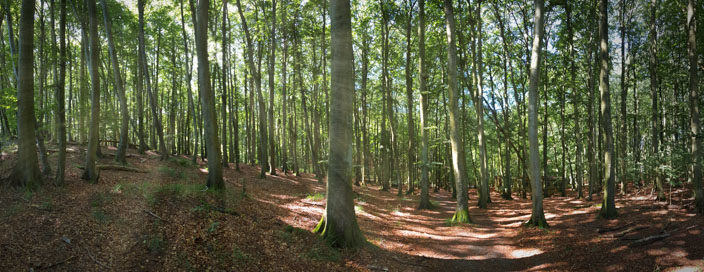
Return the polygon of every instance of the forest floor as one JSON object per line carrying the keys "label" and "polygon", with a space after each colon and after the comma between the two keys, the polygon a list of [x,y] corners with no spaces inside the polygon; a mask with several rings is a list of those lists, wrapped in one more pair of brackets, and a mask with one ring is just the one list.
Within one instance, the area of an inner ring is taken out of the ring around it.
{"label": "forest floor", "polygon": [[[452,226],[447,224],[455,205],[450,193],[442,191],[430,194],[435,209],[417,211],[418,195],[396,196],[396,188],[387,193],[374,186],[355,187],[357,219],[370,245],[358,250],[337,250],[329,247],[311,232],[324,210],[325,185],[309,175],[296,176],[289,174],[258,179],[259,168],[241,164],[241,173],[227,167],[224,172],[227,189],[223,192],[203,191],[207,171],[204,164],[193,166],[187,157],[175,157],[161,162],[157,154],[137,155],[135,150],[129,149],[128,164],[140,172],[102,170],[99,185],[90,185],[79,179],[84,158],[80,146],[69,145],[65,187],[47,185],[33,193],[4,186],[0,192],[0,271],[350,271],[667,271],[671,270],[704,271],[704,218],[691,213],[691,191],[672,189],[673,203],[655,201],[650,189],[630,190],[631,194],[616,197],[619,219],[605,220],[598,218],[599,196],[590,201],[575,199],[573,191],[566,197],[553,196],[545,199],[545,209],[550,228],[542,229],[521,227],[531,214],[531,202],[514,194],[514,200],[503,200],[494,192],[488,209],[476,208],[476,191],[470,191],[472,224]],[[8,176],[15,155],[3,153],[0,162],[0,174]],[[638,239],[655,235],[663,239],[639,246]],[[105,156],[98,164],[113,164],[112,156]],[[114,149],[103,147],[102,154],[114,154]]]}

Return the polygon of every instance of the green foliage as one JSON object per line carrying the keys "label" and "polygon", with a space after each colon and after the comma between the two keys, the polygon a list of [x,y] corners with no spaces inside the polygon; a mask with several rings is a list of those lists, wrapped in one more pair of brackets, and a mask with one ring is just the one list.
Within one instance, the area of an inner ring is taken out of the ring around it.
{"label": "green foliage", "polygon": [[162,234],[147,234],[144,238],[142,243],[146,246],[150,253],[155,254],[163,254],[166,246],[166,242],[165,242]]}
{"label": "green foliage", "polygon": [[217,222],[212,222],[209,227],[207,231],[209,232],[207,233],[212,233],[216,231],[218,226],[220,223],[216,221]]}
{"label": "green foliage", "polygon": [[251,256],[240,249],[237,245],[233,245],[231,256],[231,257],[235,262],[240,263],[246,263],[250,261],[251,260]]}
{"label": "green foliage", "polygon": [[307,258],[312,260],[333,262],[337,262],[341,260],[341,256],[340,252],[326,243],[317,243],[307,251],[304,255]]}
{"label": "green foliage", "polygon": [[306,197],[307,200],[318,201],[324,200],[325,199],[325,195],[320,193],[316,193],[312,195],[308,194]]}
{"label": "green foliage", "polygon": [[180,180],[185,178],[185,173],[180,169],[176,169],[166,166],[161,166],[158,168],[158,172],[163,175],[168,176],[175,179]]}
{"label": "green foliage", "polygon": [[94,218],[97,222],[101,224],[105,224],[109,221],[109,217],[107,215],[102,209],[98,208],[94,208],[91,213]]}
{"label": "green foliage", "polygon": [[168,160],[169,163],[182,167],[189,168],[193,168],[197,165],[194,165],[190,159],[185,158],[178,156],[174,156],[176,157],[170,157]]}

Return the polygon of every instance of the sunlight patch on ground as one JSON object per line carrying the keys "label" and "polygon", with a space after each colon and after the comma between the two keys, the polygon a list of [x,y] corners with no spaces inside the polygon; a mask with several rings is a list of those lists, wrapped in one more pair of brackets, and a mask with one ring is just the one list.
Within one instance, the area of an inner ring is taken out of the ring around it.
{"label": "sunlight patch on ground", "polygon": [[512,250],[510,254],[512,257],[517,258],[524,258],[533,256],[544,253],[543,252],[543,251],[539,249],[535,248],[531,248],[527,249],[522,249]]}
{"label": "sunlight patch on ground", "polygon": [[206,174],[208,173],[208,169],[206,168],[199,168],[199,171],[203,173],[207,173]]}

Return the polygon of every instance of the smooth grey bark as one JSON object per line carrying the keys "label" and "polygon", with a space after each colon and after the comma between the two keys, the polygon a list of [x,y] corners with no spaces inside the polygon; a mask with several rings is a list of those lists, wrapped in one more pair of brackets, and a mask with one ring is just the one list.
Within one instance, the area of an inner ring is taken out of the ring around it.
{"label": "smooth grey bark", "polygon": [[351,27],[350,0],[340,0],[330,2],[331,38],[331,82],[330,133],[330,152],[326,206],[325,214],[314,231],[321,234],[330,244],[340,247],[357,247],[365,244],[365,239],[357,223],[354,207],[354,193],[352,189],[352,160],[353,150],[352,143],[353,131],[352,126],[353,104],[348,102],[355,98],[353,57]]}
{"label": "smooth grey bark", "polygon": [[692,160],[691,167],[690,181],[694,183],[695,205],[696,211],[700,214],[704,214],[704,194],[702,188],[701,157],[700,151],[701,141],[699,137],[700,131],[698,82],[699,84],[697,67],[698,59],[697,55],[696,24],[696,8],[694,0],[689,0],[687,8],[688,51],[689,65],[689,100],[690,116],[691,146],[690,148]]}
{"label": "smooth grey bark", "polygon": [[209,0],[199,0],[197,10],[197,21],[194,22],[195,26],[195,32],[196,49],[198,60],[198,74],[199,78],[198,82],[201,100],[204,129],[205,146],[207,150],[208,166],[208,176],[206,184],[208,188],[221,189],[225,188],[224,184],[217,124],[214,93],[211,87],[208,55],[207,48],[208,41],[207,33]]}
{"label": "smooth grey bark", "polygon": [[[21,4],[19,27],[19,55],[16,73],[18,81],[17,82],[17,111],[18,151],[17,162],[9,179],[11,184],[15,186],[23,186],[28,189],[33,190],[42,184],[42,179],[39,168],[35,140],[34,87],[33,62],[34,56],[34,12],[35,0],[23,0]],[[11,25],[9,10],[7,10],[8,25]]]}
{"label": "smooth grey bark", "polygon": [[[659,115],[658,96],[657,53],[657,20],[656,16],[657,0],[650,0],[650,13],[649,38],[648,36],[650,53],[649,62],[650,84],[652,107],[651,114],[652,130],[652,137],[653,155],[656,159],[657,164],[656,167],[658,167],[660,163],[660,128]],[[661,174],[656,171],[655,184],[657,192],[657,200],[665,200],[663,185],[663,178]]]}
{"label": "smooth grey bark", "polygon": [[525,224],[542,228],[549,227],[544,215],[543,206],[543,196],[540,173],[539,160],[539,150],[537,135],[537,130],[538,87],[540,83],[540,61],[542,46],[542,40],[544,33],[544,0],[535,0],[535,9],[533,38],[530,63],[529,86],[528,123],[529,153],[529,166],[530,178],[532,189],[532,210],[531,219]]}
{"label": "smooth grey bark", "polygon": [[87,0],[89,20],[90,50],[89,67],[91,82],[91,118],[89,130],[88,149],[86,155],[86,164],[82,175],[82,179],[86,180],[90,183],[97,184],[99,177],[99,173],[96,167],[97,153],[99,146],[100,101],[100,81],[98,72],[99,68],[100,55],[96,0]]}
{"label": "smooth grey bark", "polygon": [[65,88],[66,66],[66,0],[60,0],[60,15],[59,38],[59,71],[57,84],[55,93],[55,97],[57,101],[56,111],[58,139],[58,147],[57,170],[55,180],[55,185],[62,186],[64,183],[64,179],[66,159],[66,128],[65,105]]}
{"label": "smooth grey bark", "polygon": [[477,113],[477,134],[479,146],[480,178],[480,183],[478,205],[481,209],[486,209],[489,202],[489,194],[490,190],[488,184],[489,174],[487,170],[487,159],[486,140],[484,130],[484,114],[483,81],[482,34],[482,28],[483,24],[481,20],[481,0],[477,2],[477,18],[476,45],[475,65],[472,67],[476,74],[475,79],[476,79],[475,98],[475,106]]}
{"label": "smooth grey bark", "polygon": [[621,0],[620,15],[620,32],[621,44],[620,48],[621,54],[621,64],[620,87],[620,127],[619,131],[618,158],[618,173],[617,178],[620,183],[620,193],[625,196],[626,190],[626,159],[627,155],[626,151],[627,143],[627,126],[628,122],[627,117],[627,92],[628,88],[626,85],[626,67],[627,67],[625,50],[626,40],[626,25],[625,21],[626,5],[627,0]]}
{"label": "smooth grey bark", "polygon": [[599,33],[600,41],[600,82],[599,87],[600,91],[601,105],[600,109],[602,114],[601,123],[605,136],[604,162],[603,201],[600,215],[605,218],[614,218],[617,214],[614,197],[615,191],[615,170],[614,141],[611,114],[611,100],[609,86],[609,59],[608,36],[608,0],[600,0],[599,10],[600,9]]}
{"label": "smooth grey bark", "polygon": [[[416,131],[414,121],[413,90],[412,87],[413,83],[412,79],[411,60],[411,42],[413,6],[415,5],[415,1],[407,0],[408,4],[408,8],[406,22],[406,41],[405,64],[405,76],[407,108],[407,125],[408,139],[408,160],[407,164],[408,186],[408,192],[409,194],[413,192],[415,187],[413,184],[416,178],[416,169],[415,165],[416,157]],[[400,187],[398,192],[401,192]]]}
{"label": "smooth grey bark", "polygon": [[581,102],[581,96],[578,92],[575,85],[576,69],[574,58],[574,34],[572,24],[572,6],[569,1],[566,4],[566,25],[568,33],[569,49],[569,68],[570,72],[569,87],[573,96],[573,116],[575,127],[574,126],[575,134],[575,142],[576,146],[575,155],[575,167],[577,187],[577,198],[583,198],[583,177],[582,158],[583,140],[581,128],[581,116],[580,112]]}
{"label": "smooth grey bark", "polygon": [[118,148],[115,155],[115,161],[126,165],[126,161],[125,157],[128,143],[128,128],[129,116],[126,97],[118,60],[112,33],[112,23],[108,11],[106,0],[101,0],[102,11],[108,43],[109,50],[115,83],[114,85],[116,89],[119,101],[120,107],[121,126],[120,127],[120,138]]}
{"label": "smooth grey bark", "polygon": [[[510,117],[511,113],[509,105],[508,87],[509,63],[510,63],[509,54],[508,42],[506,37],[504,20],[497,3],[494,3],[494,12],[498,22],[500,34],[502,41],[502,63],[504,72],[503,79],[503,100],[502,107],[504,123],[504,139],[507,143],[504,145],[503,174],[502,198],[508,200],[512,200],[512,198],[511,160],[510,147],[512,146]],[[516,152],[518,157],[520,157],[520,153]],[[514,93],[518,92],[514,88]]]}
{"label": "smooth grey bark", "polygon": [[275,56],[277,43],[276,34],[276,0],[272,0],[271,22],[270,43],[269,47],[268,64],[269,101],[268,112],[268,131],[269,157],[270,175],[276,175],[276,157],[275,134],[274,104],[275,84],[274,76],[275,72]]}
{"label": "smooth grey bark", "polygon": [[45,100],[48,95],[45,95],[45,87],[48,76],[47,73],[47,64],[48,62],[44,48],[45,38],[45,25],[43,8],[44,4],[44,1],[40,1],[39,14],[40,27],[39,48],[39,59],[40,65],[39,74],[39,84],[38,91],[39,95],[38,102],[39,100],[38,106],[40,113],[36,118],[35,126],[36,128],[36,133],[35,135],[38,148],[42,174],[45,176],[51,176],[52,171],[48,160],[48,156],[45,144],[45,133],[47,129],[44,124],[44,114]]}
{"label": "smooth grey bark", "polygon": [[459,114],[458,103],[459,98],[458,87],[457,67],[456,60],[457,59],[455,29],[455,23],[452,2],[451,0],[444,0],[444,8],[446,28],[448,63],[448,89],[449,111],[450,138],[452,153],[453,172],[457,193],[457,204],[455,213],[451,221],[457,223],[466,223],[471,222],[468,210],[467,182],[466,175],[466,166],[464,147],[461,137],[462,128]]}
{"label": "smooth grey bark", "polygon": [[[197,159],[199,138],[198,127],[198,119],[197,114],[195,109],[195,105],[193,97],[193,93],[191,85],[192,77],[192,69],[191,62],[188,57],[192,55],[191,54],[188,48],[189,41],[186,33],[185,26],[185,17],[183,11],[183,0],[180,0],[180,9],[182,32],[183,37],[184,49],[186,76],[186,81],[188,101],[188,110],[192,116],[192,123],[193,127],[192,130],[194,145],[192,157],[192,163],[195,164]],[[193,14],[194,10],[191,8],[192,15],[192,19],[196,18]]]}
{"label": "smooth grey bark", "polygon": [[223,167],[228,168],[229,166],[228,162],[227,133],[227,109],[228,83],[227,79],[228,71],[228,65],[227,58],[228,54],[227,43],[228,39],[227,22],[227,6],[228,2],[227,0],[223,0],[222,15],[223,16],[221,28],[222,32],[222,81],[221,85],[222,87],[221,102],[222,134],[221,138],[222,150],[222,163]]}
{"label": "smooth grey bark", "polygon": [[428,113],[428,95],[426,89],[427,74],[425,66],[426,59],[425,54],[425,0],[419,0],[418,19],[418,63],[419,85],[419,92],[421,97],[420,106],[420,125],[421,147],[421,176],[420,187],[421,191],[418,209],[430,209],[431,205],[429,197],[429,178],[428,173],[430,165],[428,154],[428,132],[426,132],[426,121]]}

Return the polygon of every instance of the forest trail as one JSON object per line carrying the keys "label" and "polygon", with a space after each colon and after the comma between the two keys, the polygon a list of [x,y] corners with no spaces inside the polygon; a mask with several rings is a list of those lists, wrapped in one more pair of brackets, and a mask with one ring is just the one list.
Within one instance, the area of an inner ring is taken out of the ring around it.
{"label": "forest trail", "polygon": [[[447,222],[454,210],[455,203],[449,192],[430,193],[435,209],[416,211],[418,195],[396,196],[396,188],[387,193],[374,186],[353,187],[356,193],[355,208],[359,224],[371,246],[358,250],[337,250],[329,248],[311,232],[324,210],[325,185],[306,173],[299,177],[289,174],[257,179],[259,168],[242,164],[240,173],[229,167],[224,172],[227,191],[222,193],[205,191],[203,183],[207,172],[204,164],[192,166],[189,158],[179,157],[160,162],[157,154],[138,155],[130,148],[127,162],[145,173],[103,170],[99,185],[89,185],[78,179],[83,156],[77,146],[70,146],[66,187],[60,188],[48,185],[33,193],[12,189],[0,191],[0,252],[0,270],[117,271],[199,271],[203,270],[254,271],[587,271],[648,271],[687,267],[704,269],[704,220],[683,207],[692,200],[681,200],[677,190],[673,191],[673,205],[663,202],[654,202],[649,189],[631,190],[633,194],[617,198],[620,216],[617,220],[605,221],[597,218],[599,197],[592,201],[576,200],[573,196],[545,198],[545,209],[550,228],[545,230],[521,227],[530,215],[531,202],[514,194],[514,200],[503,200],[494,192],[488,210],[476,208],[476,190],[470,190],[470,213],[473,224],[450,226]],[[662,232],[672,233],[668,238],[645,246],[629,248],[628,244],[637,239]],[[6,174],[13,155],[3,154],[1,169]],[[106,156],[98,164],[112,164],[112,156]],[[624,226],[638,226],[618,237]],[[103,154],[112,154],[112,148],[103,148]],[[598,233],[609,228],[618,230]]]}

